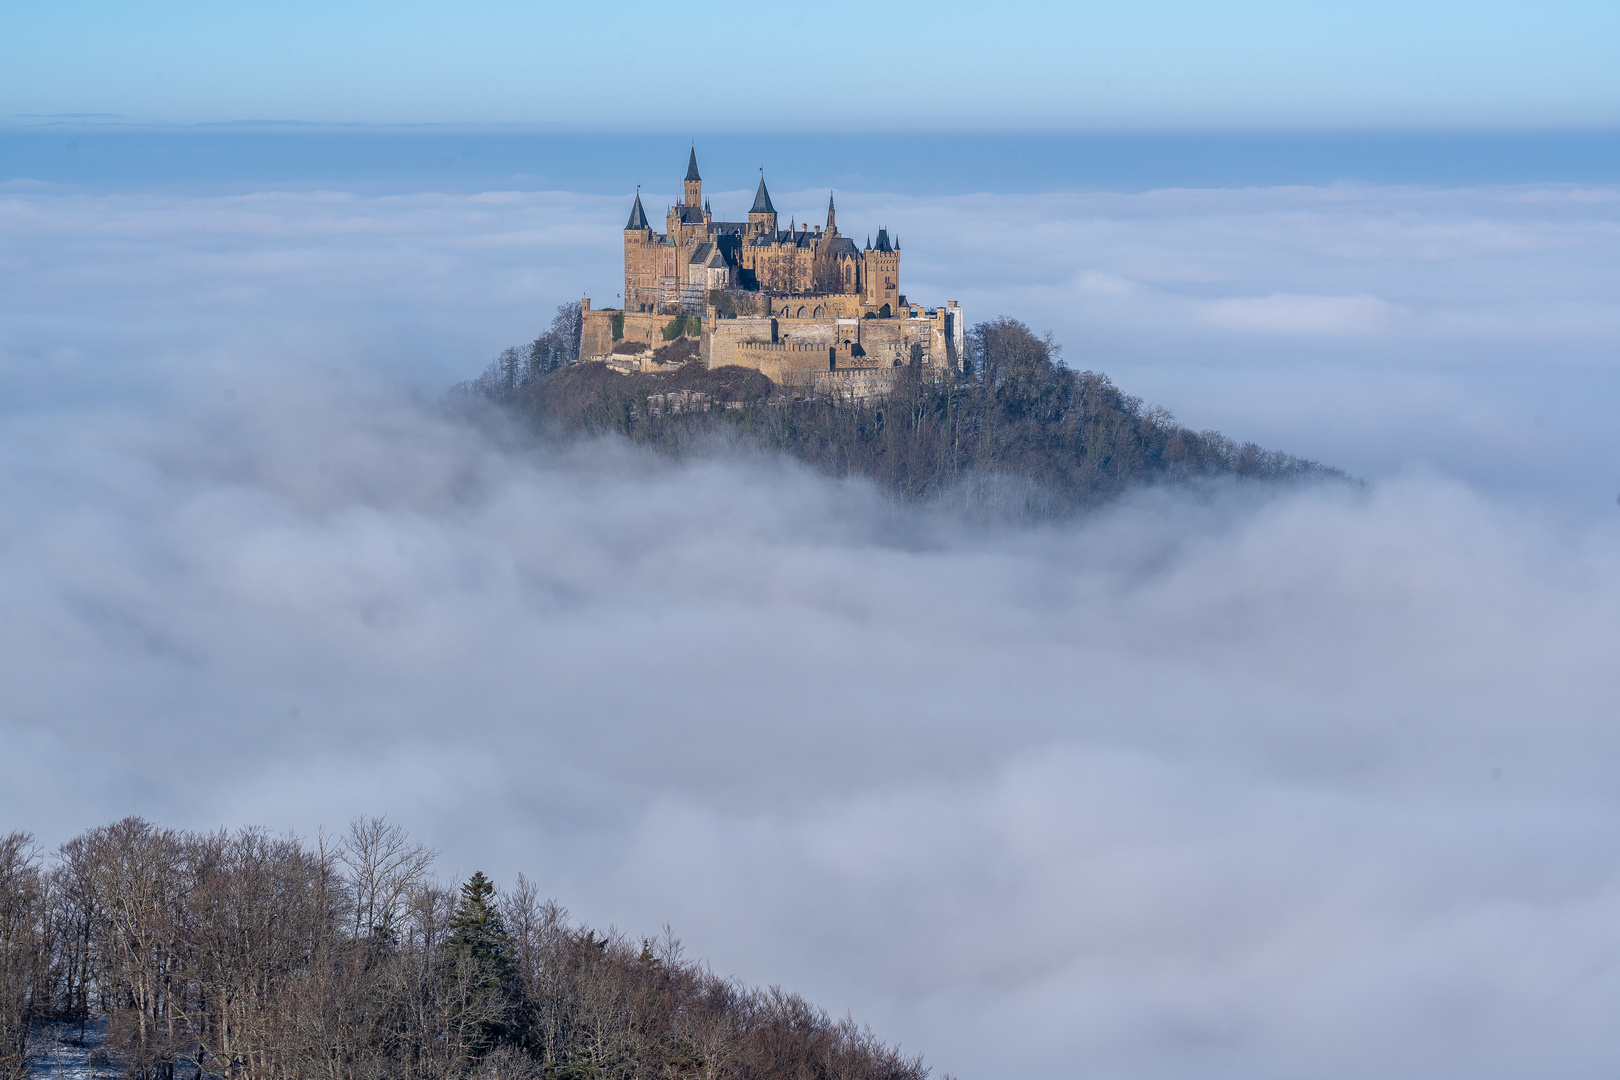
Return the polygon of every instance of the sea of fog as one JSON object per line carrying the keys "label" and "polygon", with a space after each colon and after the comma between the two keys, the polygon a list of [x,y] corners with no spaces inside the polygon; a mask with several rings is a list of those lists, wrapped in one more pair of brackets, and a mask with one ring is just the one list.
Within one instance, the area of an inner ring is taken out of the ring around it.
{"label": "sea of fog", "polygon": [[[495,422],[476,428],[434,407],[444,389],[544,327],[555,305],[583,294],[613,304],[628,190],[439,184],[426,168],[377,186],[314,170],[255,183],[252,161],[198,182],[53,173],[13,154],[0,185],[0,829],[29,828],[48,844],[130,812],[184,828],[258,823],[305,834],[382,812],[440,850],[444,876],[527,874],[580,917],[639,936],[666,923],[720,972],[800,990],[961,1077],[1606,1077],[1619,1056],[1620,956],[1620,435],[1620,176],[1294,175],[1081,186],[974,175],[953,186],[891,181],[838,188],[840,225],[900,234],[907,295],[1051,330],[1070,364],[1097,369],[1187,422],[1350,469],[1366,486],[1141,491],[1078,521],[1032,527],[975,523],[756,455],[669,462],[608,440],[542,450]],[[757,173],[715,166],[709,186],[717,215],[744,210]],[[781,215],[819,221],[827,194],[806,182],[772,188]],[[647,160],[649,206],[668,201],[678,171]]]}

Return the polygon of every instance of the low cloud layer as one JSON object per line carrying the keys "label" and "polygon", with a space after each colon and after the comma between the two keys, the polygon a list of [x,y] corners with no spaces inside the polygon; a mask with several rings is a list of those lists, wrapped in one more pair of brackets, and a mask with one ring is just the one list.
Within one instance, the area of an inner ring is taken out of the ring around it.
{"label": "low cloud layer", "polygon": [[[1620,993],[1620,846],[1614,840],[1620,523],[1508,479],[1485,491],[1407,453],[1368,487],[1143,492],[1077,524],[987,529],[768,459],[716,457],[677,465],[606,441],[550,451],[448,419],[400,385],[441,386],[538,322],[568,272],[595,273],[594,229],[615,207],[561,196],[360,200],[328,195],[192,201],[31,195],[6,200],[0,535],[0,816],[53,842],[126,812],[196,828],[252,822],[305,832],[383,811],[442,850],[445,874],[527,872],[580,916],[642,934],[666,921],[721,971],[800,989],[961,1076],[1597,1076],[1616,1059],[1612,1014]],[[1266,344],[1306,333],[1206,324],[1209,305],[1372,297],[1399,313],[1351,342],[1382,341],[1447,390],[1506,405],[1489,383],[1546,313],[1544,297],[1472,367],[1421,356],[1461,316],[1397,275],[1332,271],[1333,251],[1427,240],[1452,283],[1536,281],[1538,259],[1594,260],[1613,239],[1568,192],[1545,196],[1595,236],[1510,206],[1476,229],[1454,224],[1509,196],[1465,192],[1396,228],[1367,222],[1417,194],[1373,191],[1288,265],[1267,209],[1322,193],[1164,195],[1175,213],[1093,202],[1060,225],[1092,240],[1071,290],[1026,313],[995,302],[1014,274],[982,263],[974,315],[1005,309],[1062,330],[1069,297],[1114,314],[1072,325],[1125,341],[1130,320],[1159,312],[1160,345],[1227,332],[1260,357],[1247,366],[1222,344],[1196,387],[1225,380],[1285,414],[1288,380],[1349,379],[1337,439],[1390,459],[1371,399],[1384,378],[1361,351],[1290,367]],[[1557,302],[1586,315],[1545,347],[1588,393],[1606,386],[1597,348],[1614,313],[1588,291]],[[1493,453],[1535,477],[1541,459],[1503,443]],[[1029,203],[986,201],[1005,223],[1035,218]],[[1138,375],[1172,371],[1168,353],[1132,360]],[[918,238],[918,281],[942,279]],[[1249,270],[1208,269],[1224,246]]]}
{"label": "low cloud layer", "polygon": [[[1197,428],[1211,427],[1377,478],[1422,463],[1486,490],[1607,514],[1620,490],[1620,455],[1605,404],[1619,392],[1620,190],[1572,187],[1461,189],[1346,187],[929,197],[839,193],[840,219],[857,237],[884,224],[905,244],[905,289],[913,300],[960,299],[972,319],[1007,313],[1055,334],[1073,365],[1098,369]],[[279,383],[290,366],[352,370],[431,390],[466,377],[502,347],[534,336],[555,304],[585,292],[600,306],[615,304],[625,200],[560,193],[364,197],[327,193],[185,198],[151,194],[102,196],[0,193],[0,265],[8,287],[0,366],[11,400],[76,392],[122,399],[152,383],[156,363],[165,382],[215,394],[259,373]],[[825,192],[777,193],[783,215],[818,221]],[[740,213],[752,192],[712,192],[717,214]]]}

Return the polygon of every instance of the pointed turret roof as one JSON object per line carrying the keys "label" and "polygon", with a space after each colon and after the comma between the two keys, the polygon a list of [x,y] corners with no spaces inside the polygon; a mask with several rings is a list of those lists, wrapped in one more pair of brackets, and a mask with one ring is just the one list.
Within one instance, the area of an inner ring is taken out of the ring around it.
{"label": "pointed turret roof", "polygon": [[643,209],[638,190],[630,217],[625,227],[626,231],[631,230],[650,229],[649,225]]}
{"label": "pointed turret roof", "polygon": [[756,197],[749,213],[775,213],[763,176],[762,176],[756,193]]}
{"label": "pointed turret roof", "polygon": [[891,246],[886,227],[880,227],[878,233],[876,250],[880,252],[889,252],[893,250]]}
{"label": "pointed turret roof", "polygon": [[701,180],[695,155],[695,144],[691,150],[689,158],[689,165],[684,179],[687,181],[699,181]]}

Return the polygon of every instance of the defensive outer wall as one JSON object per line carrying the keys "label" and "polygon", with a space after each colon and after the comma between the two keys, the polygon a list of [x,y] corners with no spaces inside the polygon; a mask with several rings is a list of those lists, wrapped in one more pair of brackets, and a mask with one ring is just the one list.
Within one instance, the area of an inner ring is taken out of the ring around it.
{"label": "defensive outer wall", "polygon": [[[592,308],[585,299],[580,359],[607,363],[621,372],[666,370],[656,353],[671,342],[667,332],[690,338],[696,322],[700,358],[709,369],[734,365],[759,371],[779,386],[860,399],[889,392],[900,369],[914,362],[937,378],[960,368],[965,341],[964,313],[955,301],[934,309],[902,303],[891,317],[846,318],[834,315],[722,317],[712,305],[698,318],[659,312],[630,312]],[[792,311],[809,304],[793,304]]]}

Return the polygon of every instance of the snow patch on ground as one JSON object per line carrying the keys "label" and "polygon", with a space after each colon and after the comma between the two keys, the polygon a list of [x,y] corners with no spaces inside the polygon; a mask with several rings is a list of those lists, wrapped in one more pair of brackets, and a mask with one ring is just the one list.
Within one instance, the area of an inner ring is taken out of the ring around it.
{"label": "snow patch on ground", "polygon": [[28,1074],[31,1080],[58,1078],[62,1080],[98,1080],[122,1075],[110,1053],[104,1046],[106,1031],[104,1024],[89,1024],[82,1029],[76,1024],[52,1024],[37,1034],[35,1044],[36,1055]]}

